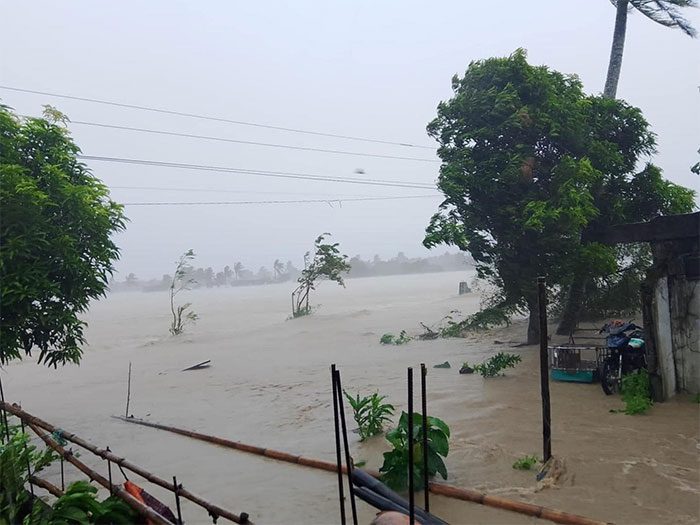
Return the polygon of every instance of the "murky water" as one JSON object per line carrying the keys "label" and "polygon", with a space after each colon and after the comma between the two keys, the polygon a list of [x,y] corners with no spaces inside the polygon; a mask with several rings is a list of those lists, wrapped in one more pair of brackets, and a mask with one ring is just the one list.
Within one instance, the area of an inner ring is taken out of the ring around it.
{"label": "murky water", "polygon": [[[598,385],[552,383],[553,452],[566,462],[566,471],[556,486],[537,492],[534,473],[517,471],[510,466],[520,455],[541,453],[541,427],[537,349],[529,346],[510,350],[523,356],[523,362],[505,377],[489,380],[456,373],[462,361],[476,362],[504,348],[493,340],[516,340],[524,334],[523,326],[513,326],[498,333],[465,340],[414,341],[401,347],[383,347],[377,342],[384,332],[420,332],[419,321],[433,323],[455,308],[469,314],[479,308],[476,295],[456,296],[458,280],[466,280],[464,274],[455,273],[348,280],[346,289],[324,283],[312,301],[321,305],[312,317],[288,321],[291,285],[192,291],[189,296],[202,320],[183,337],[169,338],[166,294],[118,293],[94,305],[88,317],[90,347],[81,366],[49,371],[30,362],[9,365],[3,375],[7,397],[31,412],[142,465],[165,478],[176,475],[187,488],[235,512],[247,512],[256,523],[338,524],[336,481],[333,475],[216,447],[159,431],[123,423],[109,417],[124,412],[128,363],[133,363],[131,411],[135,416],[263,446],[333,461],[334,451],[329,365],[335,363],[341,368],[345,390],[367,394],[378,390],[400,409],[405,408],[406,367],[450,361],[452,369],[430,369],[428,380],[430,413],[444,419],[452,427],[451,450],[447,462],[451,483],[617,523],[700,523],[700,406],[683,397],[654,407],[648,415],[633,417],[608,411],[621,406],[619,398],[605,397]],[[537,520],[479,505],[433,497],[430,510],[452,523],[531,523]],[[377,468],[386,445],[381,436],[360,444],[352,433],[353,457]],[[212,522],[200,508],[184,502],[185,521],[192,524]],[[212,368],[184,373],[179,370],[209,358]],[[370,522],[374,511],[360,502],[361,524]],[[106,473],[106,465],[86,454],[81,457]],[[171,497],[156,488],[147,489],[169,502]],[[57,482],[55,468],[46,475]]]}

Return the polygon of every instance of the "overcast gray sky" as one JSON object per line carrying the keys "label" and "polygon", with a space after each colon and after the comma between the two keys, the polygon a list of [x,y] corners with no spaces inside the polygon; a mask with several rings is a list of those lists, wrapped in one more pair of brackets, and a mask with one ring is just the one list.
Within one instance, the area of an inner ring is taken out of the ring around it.
{"label": "overcast gray sky", "polygon": [[[609,0],[453,1],[184,1],[162,0],[117,2],[0,0],[3,24],[0,34],[0,85],[156,107],[256,123],[432,146],[424,131],[439,101],[450,97],[450,78],[465,70],[470,60],[507,55],[520,46],[528,50],[529,61],[579,76],[590,94],[603,89],[615,12]],[[178,254],[191,247],[197,254],[197,265],[220,267],[238,261],[254,270],[279,258],[299,263],[318,233],[331,231],[347,254],[392,256],[400,249],[410,256],[427,254],[421,245],[424,228],[440,200],[434,197],[410,199],[335,203],[176,207],[127,207],[129,228],[116,239],[123,252],[117,269],[146,277],[169,273]],[[670,180],[698,189],[698,179],[688,168],[697,160],[700,143],[700,42],[634,14],[630,18],[618,96],[641,108],[658,136],[659,153],[655,159]],[[181,138],[75,125],[70,126],[84,154],[323,175],[429,183],[436,179],[439,163],[334,154]],[[113,197],[120,202],[305,200],[387,196],[431,195],[430,190],[323,182],[94,162],[88,164],[112,189]],[[88,121],[287,145],[437,160],[432,150],[345,140],[173,116],[0,90],[0,100],[22,114],[39,115],[42,104],[51,103],[75,121]],[[700,30],[700,9],[685,13]],[[179,188],[175,190],[126,189],[118,187]]]}

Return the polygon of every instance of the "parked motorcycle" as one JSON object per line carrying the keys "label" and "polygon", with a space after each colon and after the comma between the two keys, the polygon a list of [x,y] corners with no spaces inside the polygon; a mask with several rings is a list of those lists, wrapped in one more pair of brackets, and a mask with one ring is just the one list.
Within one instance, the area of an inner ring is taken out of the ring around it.
{"label": "parked motorcycle", "polygon": [[605,324],[598,333],[606,333],[606,346],[608,353],[602,363],[600,374],[602,388],[606,395],[610,395],[620,392],[622,377],[641,369],[646,369],[645,345],[643,329],[631,322],[616,320]]}

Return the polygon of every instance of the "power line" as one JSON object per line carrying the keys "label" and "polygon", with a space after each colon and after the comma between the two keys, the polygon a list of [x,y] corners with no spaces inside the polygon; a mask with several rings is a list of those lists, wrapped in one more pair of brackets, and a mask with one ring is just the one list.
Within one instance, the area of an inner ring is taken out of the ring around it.
{"label": "power line", "polygon": [[419,189],[436,189],[434,185],[425,183],[417,183],[391,180],[373,179],[365,179],[346,177],[333,177],[301,173],[255,170],[227,167],[148,160],[86,155],[78,155],[79,158],[84,160],[161,167],[166,167],[199,171],[246,174],[250,175],[280,178],[311,180],[326,182],[334,182],[381,186],[399,187]]}
{"label": "power line", "polygon": [[398,200],[409,199],[432,198],[440,197],[440,195],[419,195],[415,196],[397,196],[375,197],[353,198],[304,199],[302,200],[275,200],[253,201],[219,201],[197,202],[133,202],[121,203],[126,206],[170,206],[235,205],[259,205],[282,204],[298,204],[321,203],[332,205],[334,203],[338,203],[342,208],[342,203],[348,202]]}
{"label": "power line", "polygon": [[440,161],[436,159],[431,159],[388,155],[357,152],[300,146],[233,139],[229,138],[168,131],[134,127],[82,121],[71,121],[71,124],[76,124],[81,125],[136,132],[197,139],[250,145],[316,152],[366,157],[435,163]]}
{"label": "power line", "polygon": [[342,195],[327,193],[301,192],[277,191],[263,191],[239,189],[235,190],[231,189],[205,188],[165,187],[167,186],[130,186],[112,185],[108,185],[110,189],[138,190],[151,191],[161,191],[184,192],[222,193],[243,194],[270,195],[282,195],[323,196],[329,196],[343,198],[349,198],[372,197],[369,195]]}
{"label": "power line", "polygon": [[94,103],[119,107],[200,119],[275,130],[289,132],[359,141],[400,146],[405,147],[435,150],[437,148],[430,146],[418,145],[402,142],[392,141],[315,131],[249,122],[178,111],[103,100],[62,94],[53,93],[0,85],[0,89],[19,92]]}

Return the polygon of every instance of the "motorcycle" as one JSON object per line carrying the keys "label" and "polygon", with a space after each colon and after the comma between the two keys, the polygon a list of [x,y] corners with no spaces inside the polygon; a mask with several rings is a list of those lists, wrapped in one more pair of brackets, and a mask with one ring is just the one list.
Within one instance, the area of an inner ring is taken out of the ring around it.
{"label": "motorcycle", "polygon": [[606,395],[611,395],[620,392],[622,376],[647,368],[646,363],[644,335],[643,329],[631,322],[625,322],[617,320],[607,323],[600,329],[599,333],[605,333],[606,345],[608,353],[602,363],[600,374],[602,388]]}

